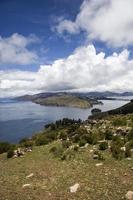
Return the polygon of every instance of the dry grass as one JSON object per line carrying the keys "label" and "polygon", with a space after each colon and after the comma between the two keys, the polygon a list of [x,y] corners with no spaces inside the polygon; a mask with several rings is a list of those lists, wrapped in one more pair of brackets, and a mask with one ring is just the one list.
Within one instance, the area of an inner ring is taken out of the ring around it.
{"label": "dry grass", "polygon": [[[91,146],[76,153],[75,159],[68,161],[61,161],[58,159],[53,157],[53,155],[49,153],[49,148],[54,144],[51,144],[46,146],[36,147],[34,149],[31,153],[27,153],[23,158],[14,158],[7,160],[6,158],[6,154],[0,155],[0,200],[82,200],[119,200],[124,199],[125,194],[129,190],[133,190],[133,170],[130,168],[133,167],[133,160],[128,160],[124,159],[121,161],[117,161],[112,158],[107,152],[104,153],[105,159],[102,166],[97,167],[94,165],[100,161],[92,160],[92,155],[89,150],[90,150]],[[76,183],[80,183],[80,189],[75,193],[70,193],[69,187]],[[22,188],[23,184],[31,184],[31,187],[27,188]],[[27,179],[26,176],[31,173],[35,173],[33,177]]]}

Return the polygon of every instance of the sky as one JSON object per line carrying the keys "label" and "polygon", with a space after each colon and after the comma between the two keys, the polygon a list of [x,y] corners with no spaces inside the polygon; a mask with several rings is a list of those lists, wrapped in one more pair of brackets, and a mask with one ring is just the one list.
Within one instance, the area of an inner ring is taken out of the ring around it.
{"label": "sky", "polygon": [[133,26],[133,0],[127,0],[54,0],[0,0],[0,97],[7,97],[18,96],[26,94],[33,94],[42,92],[71,91],[87,92],[92,91],[114,91],[118,92],[133,91]]}

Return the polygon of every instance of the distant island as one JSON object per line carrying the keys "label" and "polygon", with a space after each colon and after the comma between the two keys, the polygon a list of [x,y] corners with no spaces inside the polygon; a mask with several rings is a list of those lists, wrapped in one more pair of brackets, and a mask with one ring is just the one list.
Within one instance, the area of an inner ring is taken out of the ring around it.
{"label": "distant island", "polygon": [[90,108],[94,105],[97,104],[101,104],[103,103],[99,101],[94,98],[90,98],[84,95],[76,94],[67,93],[63,92],[65,93],[42,93],[34,95],[26,95],[19,97],[15,98],[16,100],[23,101],[31,101],[38,104],[46,106],[62,106],[67,107],[84,108]]}

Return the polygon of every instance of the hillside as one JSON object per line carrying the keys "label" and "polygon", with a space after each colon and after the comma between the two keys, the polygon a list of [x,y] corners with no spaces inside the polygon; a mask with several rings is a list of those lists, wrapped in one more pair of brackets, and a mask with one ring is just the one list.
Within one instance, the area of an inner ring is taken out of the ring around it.
{"label": "hillside", "polygon": [[101,118],[106,117],[110,115],[116,115],[121,114],[125,115],[128,114],[133,113],[133,100],[130,101],[130,102],[118,108],[112,110],[106,111],[108,112],[103,112],[96,114],[93,115],[89,117],[90,119],[97,118]]}
{"label": "hillside", "polygon": [[119,200],[123,199],[126,200],[129,193],[132,194],[133,188],[132,182],[133,178],[133,130],[132,126],[133,122],[133,115],[128,115],[120,116],[115,116],[109,117],[104,120],[95,120],[82,122],[68,119],[59,120],[54,124],[49,124],[39,133],[35,135],[30,139],[25,139],[20,142],[19,148],[25,150],[32,145],[32,152],[24,151],[25,153],[18,156],[8,159],[6,153],[0,155],[0,183],[0,199],[3,200],[7,199],[12,200],[29,200],[27,199],[36,200],[70,200],[90,199],[93,200]]}

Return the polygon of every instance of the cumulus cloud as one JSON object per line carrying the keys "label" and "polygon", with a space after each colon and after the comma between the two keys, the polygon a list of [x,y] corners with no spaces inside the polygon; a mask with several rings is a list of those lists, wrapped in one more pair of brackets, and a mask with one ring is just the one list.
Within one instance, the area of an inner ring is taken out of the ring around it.
{"label": "cumulus cloud", "polygon": [[37,72],[21,71],[0,71],[0,97],[11,96],[17,96],[25,94],[29,94],[48,91],[67,91],[65,90],[74,91],[92,91],[96,90],[101,91],[109,90],[116,91],[132,91],[133,79],[133,60],[129,60],[129,53],[127,49],[118,54],[114,52],[111,56],[105,57],[105,53],[102,52],[97,54],[94,45],[88,45],[86,46],[82,46],[78,48],[69,56],[67,58],[55,60],[52,65],[42,65]]}
{"label": "cumulus cloud", "polygon": [[32,35],[27,36],[29,37],[24,37],[24,36],[17,33],[14,33],[14,34],[7,38],[1,37],[0,35],[0,63],[4,64],[18,64],[22,65],[34,63],[37,61],[38,57],[36,53],[28,49],[28,46],[39,41],[39,40],[36,36]]}
{"label": "cumulus cloud", "polygon": [[90,39],[98,39],[104,42],[106,42],[110,45],[118,47],[122,46],[131,45],[133,44],[133,1],[131,0],[84,0],[80,8],[80,10],[76,17],[75,21],[68,20],[66,19],[62,19],[56,27],[56,29],[60,34],[64,32],[65,31],[69,32],[70,34],[74,34],[78,33],[82,30],[87,32],[89,40]]}

